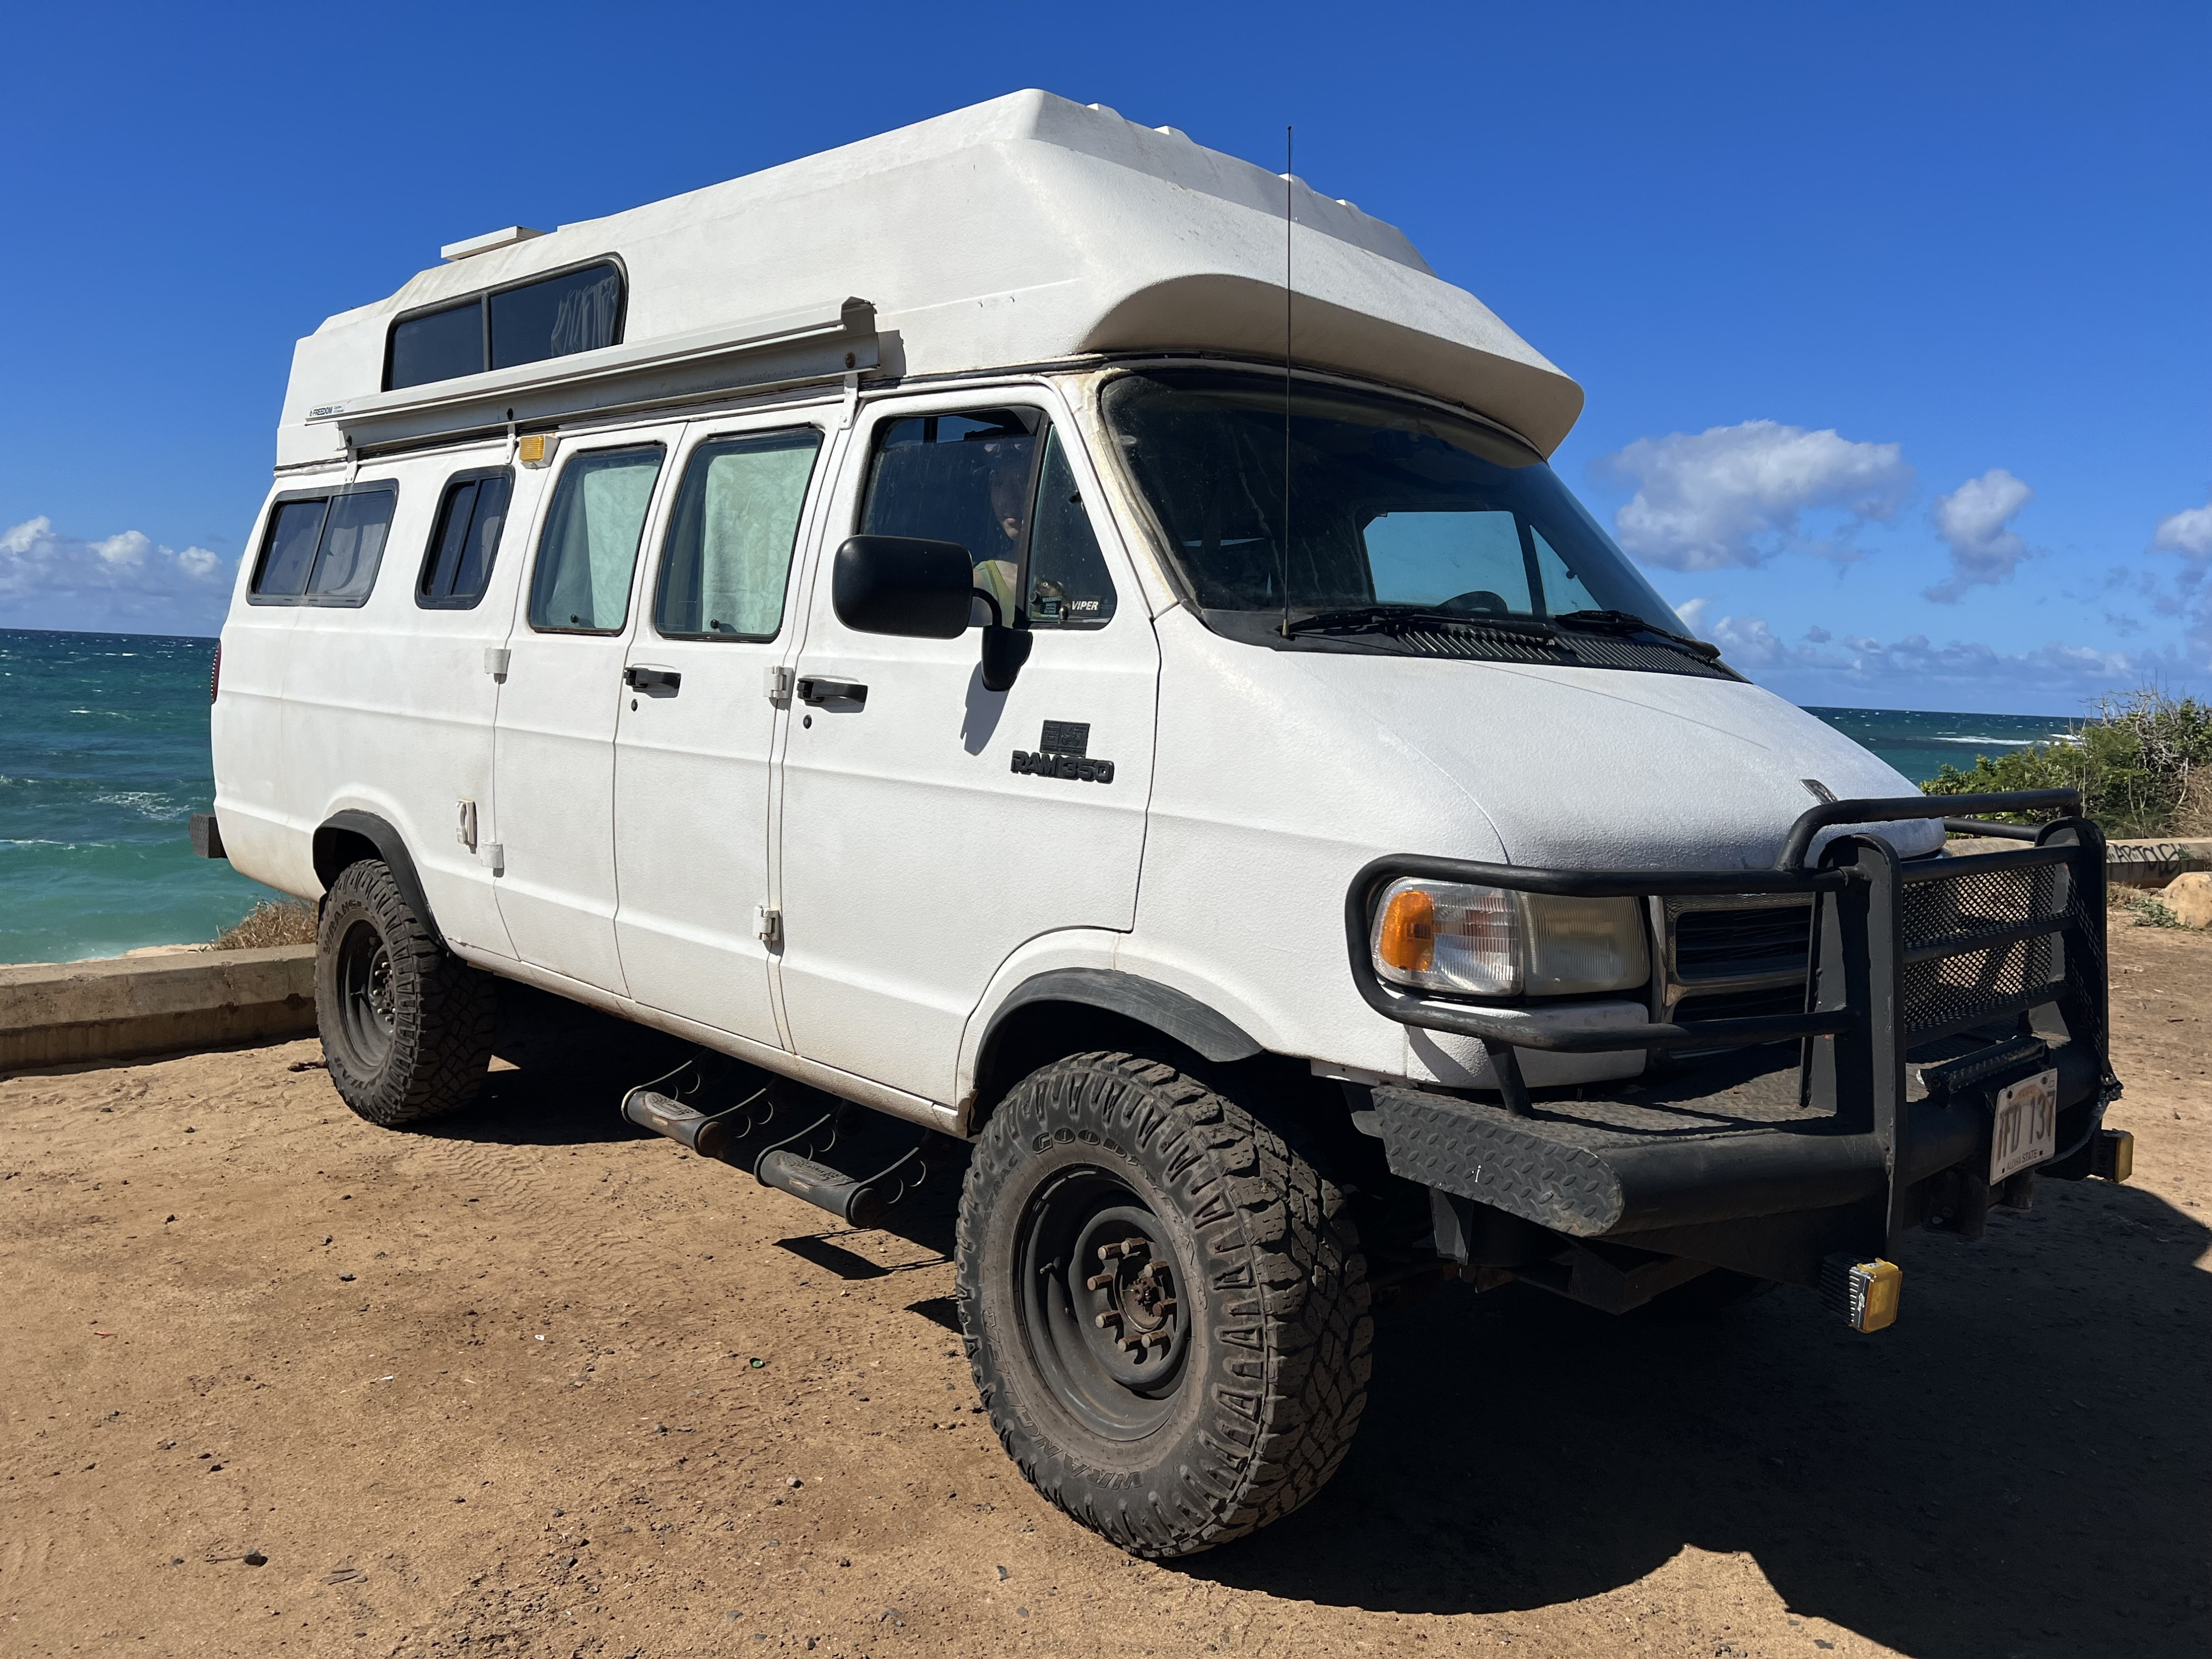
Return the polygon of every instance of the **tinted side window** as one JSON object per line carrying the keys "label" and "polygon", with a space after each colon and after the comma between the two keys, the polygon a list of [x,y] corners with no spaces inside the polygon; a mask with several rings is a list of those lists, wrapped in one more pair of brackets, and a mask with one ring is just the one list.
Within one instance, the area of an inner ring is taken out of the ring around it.
{"label": "tinted side window", "polygon": [[1048,433],[1039,477],[1027,576],[1027,614],[1031,627],[1090,628],[1103,626],[1115,614],[1115,592],[1056,428]]}
{"label": "tinted side window", "polygon": [[654,614],[655,628],[664,635],[766,640],[780,630],[790,567],[800,514],[821,441],[818,430],[806,429],[741,436],[703,444],[693,452],[684,473],[660,567]]}
{"label": "tinted side window", "polygon": [[333,490],[326,495],[280,502],[270,519],[249,587],[250,598],[257,603],[302,602],[356,606],[364,604],[373,588],[396,505],[397,491],[387,483]]}
{"label": "tinted side window", "polygon": [[622,275],[613,264],[600,264],[493,294],[490,297],[490,367],[500,368],[605,347],[618,341],[623,296]]}
{"label": "tinted side window", "polygon": [[328,498],[286,501],[278,506],[264,536],[263,549],[249,590],[253,595],[270,599],[295,597],[303,592],[328,507]]}
{"label": "tinted side window", "polygon": [[658,444],[579,454],[568,462],[560,476],[540,539],[532,586],[529,622],[540,631],[617,632],[625,625],[631,580],[646,515],[664,453]]}
{"label": "tinted side window", "polygon": [[[1027,531],[1041,417],[1033,410],[1004,410],[908,417],[888,422],[878,429],[862,516],[861,532],[955,541],[967,549],[975,569],[975,586],[996,597],[1006,621],[1012,622],[1019,590],[1019,562]],[[985,607],[978,601],[976,621],[988,620]]]}
{"label": "tinted side window", "polygon": [[308,596],[335,603],[358,605],[365,601],[373,586],[393,514],[397,493],[387,489],[340,495],[332,501],[307,586]]}
{"label": "tinted side window", "polygon": [[391,330],[384,387],[393,390],[524,364],[621,343],[627,291],[621,269],[610,261],[492,291],[395,323]]}
{"label": "tinted side window", "polygon": [[453,307],[402,320],[392,328],[386,389],[396,389],[480,373],[484,369],[483,304],[480,296]]}
{"label": "tinted side window", "polygon": [[417,589],[417,604],[425,608],[471,608],[482,598],[489,579],[511,494],[512,472],[500,471],[462,475],[448,483],[424,557]]}

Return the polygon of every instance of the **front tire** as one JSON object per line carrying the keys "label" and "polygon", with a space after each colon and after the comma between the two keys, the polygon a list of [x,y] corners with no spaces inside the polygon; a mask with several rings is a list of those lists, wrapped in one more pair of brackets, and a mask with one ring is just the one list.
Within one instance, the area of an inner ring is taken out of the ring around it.
{"label": "front tire", "polygon": [[488,1067],[497,1020],[494,981],[446,951],[406,900],[385,863],[368,859],[346,866],[326,892],[318,927],[315,1008],[331,1079],[349,1108],[380,1127],[419,1122],[474,1102]]}
{"label": "front tire", "polygon": [[1064,1059],[1030,1075],[1002,1103],[977,1142],[963,1193],[957,1245],[957,1296],[971,1369],[1002,1445],[1039,1492],[1081,1523],[1139,1556],[1177,1557],[1231,1540],[1291,1512],[1318,1492],[1346,1456],[1365,1403],[1372,1334],[1364,1265],[1343,1193],[1283,1137],[1243,1107],[1166,1064],[1116,1052]]}

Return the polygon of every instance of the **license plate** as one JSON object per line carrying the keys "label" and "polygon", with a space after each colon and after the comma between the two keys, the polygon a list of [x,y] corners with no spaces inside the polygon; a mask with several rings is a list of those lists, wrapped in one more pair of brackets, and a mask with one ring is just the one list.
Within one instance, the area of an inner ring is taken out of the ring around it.
{"label": "license plate", "polygon": [[2057,1070],[2051,1069],[2004,1088],[1996,1094],[1989,1181],[1992,1187],[2021,1170],[2047,1161],[2056,1151]]}

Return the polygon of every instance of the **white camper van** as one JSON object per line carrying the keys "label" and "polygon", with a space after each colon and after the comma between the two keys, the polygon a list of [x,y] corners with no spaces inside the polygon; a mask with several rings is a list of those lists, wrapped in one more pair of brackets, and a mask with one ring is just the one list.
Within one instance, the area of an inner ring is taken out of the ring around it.
{"label": "white camper van", "polygon": [[[318,1008],[333,1084],[363,1117],[397,1127],[470,1104],[488,1065],[495,977],[522,981],[690,1040],[699,1063],[623,1103],[632,1119],[861,1223],[878,1218],[935,1139],[970,1141],[957,1238],[960,1315],[981,1396],[1022,1471],[1068,1512],[1133,1552],[1176,1555],[1236,1537],[1310,1498],[1344,1456],[1365,1399],[1372,1310],[1455,1275],[1483,1291],[1516,1280],[1609,1310],[1711,1307],[1781,1283],[1808,1289],[1861,1331],[1896,1316],[1898,1234],[1924,1224],[1968,1237],[2044,1177],[2124,1176],[2106,1047],[2102,841],[2064,793],[1929,801],[1868,751],[1737,674],[1671,611],[1545,464],[1580,411],[1580,388],[1383,222],[1166,130],[1032,91],[604,220],[464,241],[390,297],[331,317],[296,350],[268,496],[222,635],[212,713],[217,809],[195,836],[257,880],[321,902]],[[1948,858],[1940,812],[2007,813],[2012,851]],[[830,1139],[859,1115],[915,1149],[857,1169]]]}

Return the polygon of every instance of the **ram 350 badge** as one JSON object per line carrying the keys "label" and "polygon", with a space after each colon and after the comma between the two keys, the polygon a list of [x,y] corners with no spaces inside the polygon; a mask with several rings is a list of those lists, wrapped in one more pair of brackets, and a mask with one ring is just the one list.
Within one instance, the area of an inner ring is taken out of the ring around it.
{"label": "ram 350 badge", "polygon": [[1111,784],[1115,763],[1086,756],[1090,727],[1088,722],[1045,720],[1036,751],[1012,750],[1011,770],[1018,774]]}

